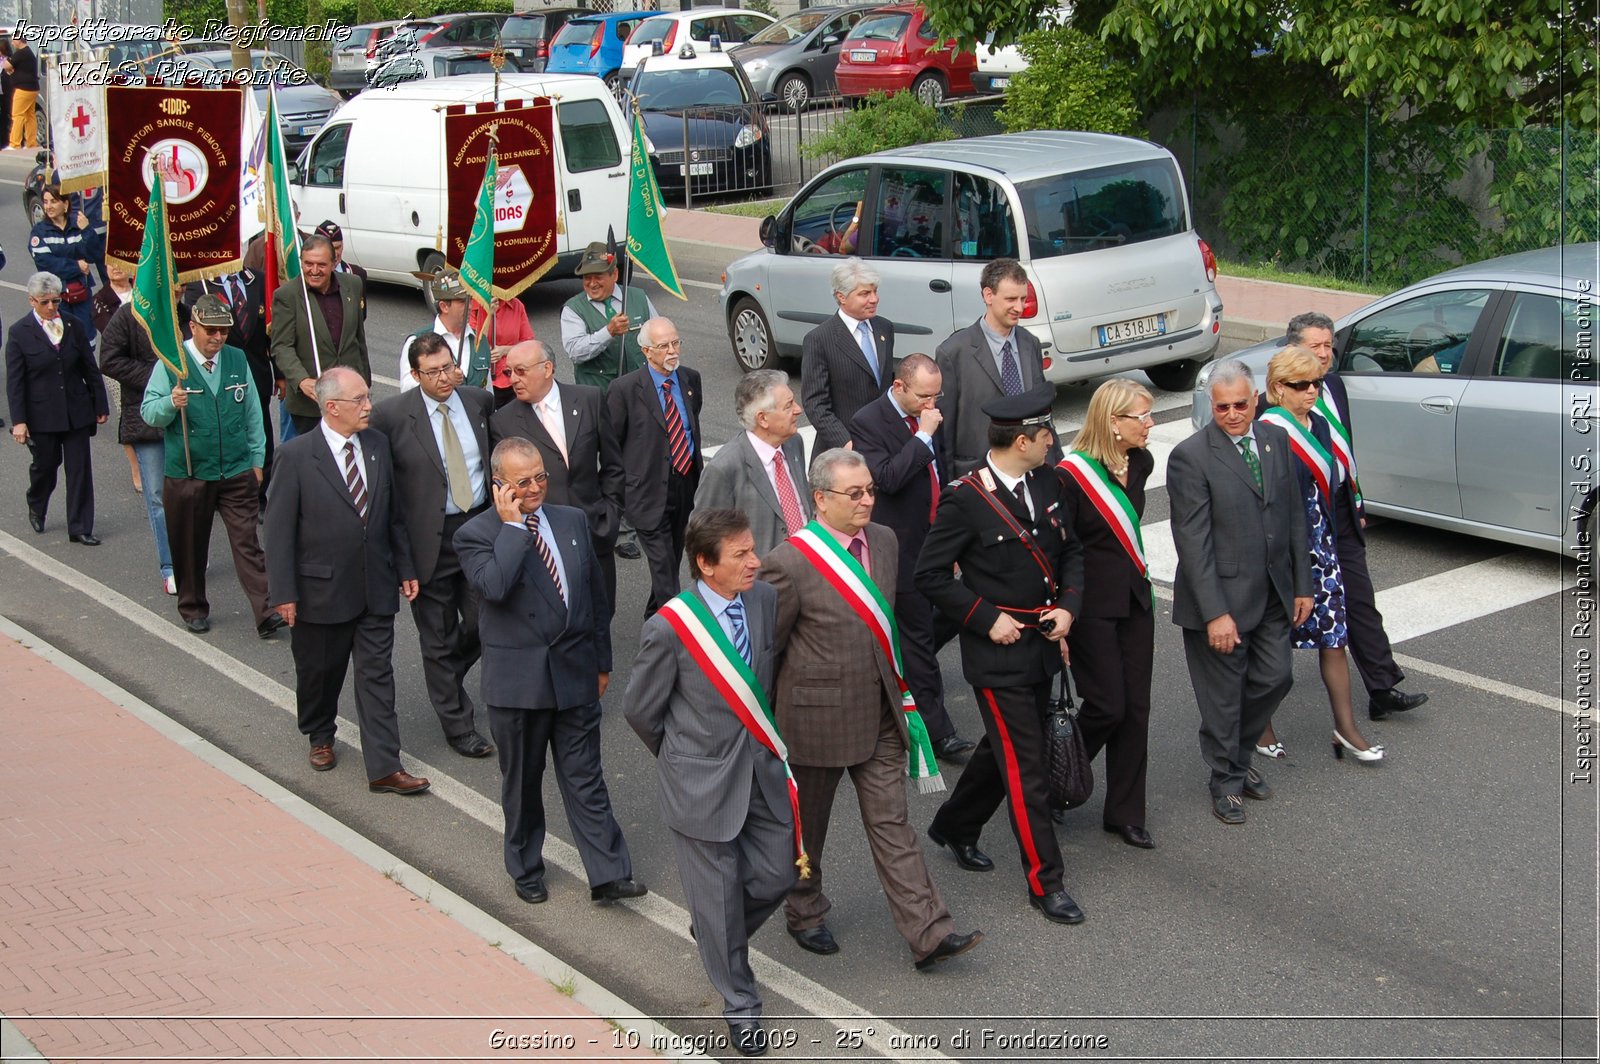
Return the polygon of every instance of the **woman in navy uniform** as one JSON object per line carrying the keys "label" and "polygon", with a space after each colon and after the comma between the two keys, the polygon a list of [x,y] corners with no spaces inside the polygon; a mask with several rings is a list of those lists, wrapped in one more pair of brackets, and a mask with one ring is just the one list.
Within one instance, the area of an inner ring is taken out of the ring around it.
{"label": "woman in navy uniform", "polygon": [[88,342],[92,344],[96,335],[91,301],[94,287],[90,273],[93,263],[103,255],[101,239],[82,210],[69,219],[69,201],[57,185],[43,188],[41,200],[45,217],[32,227],[29,240],[29,249],[37,269],[55,275],[62,284],[60,311],[80,324]]}

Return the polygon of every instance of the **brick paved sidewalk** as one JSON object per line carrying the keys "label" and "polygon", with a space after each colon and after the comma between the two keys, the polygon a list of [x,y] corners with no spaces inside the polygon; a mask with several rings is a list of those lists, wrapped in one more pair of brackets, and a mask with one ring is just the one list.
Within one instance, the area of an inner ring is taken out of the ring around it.
{"label": "brick paved sidewalk", "polygon": [[[652,1056],[617,1050],[613,1027],[534,972],[302,822],[11,637],[0,639],[0,750],[0,1011],[50,1060],[163,1058],[436,1060],[441,1059],[593,1059]],[[491,1044],[497,1027],[513,1037],[547,1038],[512,1053]]]}

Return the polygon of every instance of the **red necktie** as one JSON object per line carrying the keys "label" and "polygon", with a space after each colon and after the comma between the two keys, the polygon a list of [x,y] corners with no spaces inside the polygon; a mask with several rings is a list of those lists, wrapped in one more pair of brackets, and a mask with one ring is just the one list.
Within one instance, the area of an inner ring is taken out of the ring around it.
{"label": "red necktie", "polygon": [[665,408],[664,413],[669,444],[671,465],[673,470],[686,477],[692,470],[692,453],[677,406],[672,395],[672,381],[668,379],[662,381],[661,388]]}
{"label": "red necktie", "polygon": [[847,549],[851,556],[865,569],[866,565],[864,558],[865,546],[864,538],[859,534],[850,540]]}
{"label": "red necktie", "polygon": [[[928,467],[930,482],[930,527],[936,517],[940,494],[940,487],[937,470],[934,462],[930,460]],[[919,418],[906,415],[905,422],[914,435],[919,431]]]}
{"label": "red necktie", "polygon": [[787,529],[788,534],[792,535],[805,525],[803,513],[794,485],[787,469],[783,453],[779,450],[774,452],[773,460],[776,491]]}

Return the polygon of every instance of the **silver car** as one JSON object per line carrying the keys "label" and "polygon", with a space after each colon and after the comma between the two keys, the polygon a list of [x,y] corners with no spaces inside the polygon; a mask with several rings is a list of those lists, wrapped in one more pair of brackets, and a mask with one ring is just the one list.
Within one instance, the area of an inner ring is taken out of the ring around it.
{"label": "silver car", "polygon": [[[1600,285],[1600,244],[1588,243],[1517,254],[1449,270],[1375,301],[1335,322],[1335,364],[1349,394],[1360,484],[1371,514],[1556,552],[1573,549],[1593,525],[1600,442],[1595,379],[1596,290]],[[1266,364],[1284,342],[1282,337],[1239,352],[1264,388]],[[1192,419],[1196,427],[1210,420],[1207,367],[1197,378]]]}
{"label": "silver car", "polygon": [[769,25],[745,43],[732,48],[729,52],[741,63],[759,97],[771,92],[779,97],[784,109],[798,113],[819,99],[829,99],[838,95],[835,73],[839,58],[839,45],[862,16],[881,5],[870,3],[843,7],[808,7]]}

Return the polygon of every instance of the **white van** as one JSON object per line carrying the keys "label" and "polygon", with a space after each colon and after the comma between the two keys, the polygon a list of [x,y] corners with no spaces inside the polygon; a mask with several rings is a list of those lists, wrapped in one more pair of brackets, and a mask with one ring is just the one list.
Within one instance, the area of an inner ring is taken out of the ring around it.
{"label": "white van", "polygon": [[[331,218],[343,229],[345,257],[365,268],[372,280],[422,288],[414,272],[432,273],[446,258],[437,248],[446,211],[443,110],[447,105],[493,100],[494,75],[472,74],[365,91],[340,107],[300,155],[292,180],[291,193],[303,231]],[[629,130],[614,99],[600,79],[584,75],[513,74],[501,76],[500,98],[530,100],[541,95],[556,98],[555,128],[558,262],[546,277],[570,276],[588,242],[607,239],[608,226],[620,237],[626,229]]]}

